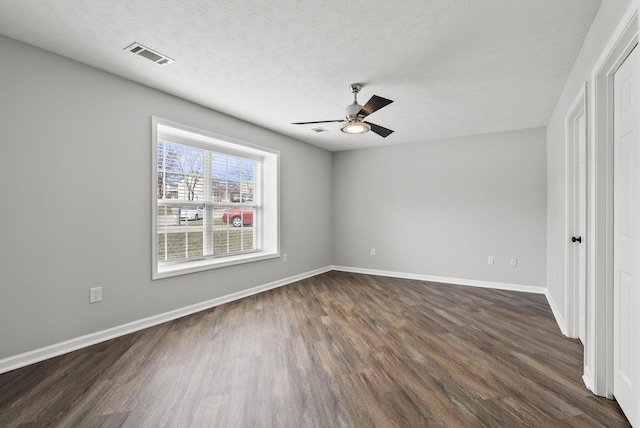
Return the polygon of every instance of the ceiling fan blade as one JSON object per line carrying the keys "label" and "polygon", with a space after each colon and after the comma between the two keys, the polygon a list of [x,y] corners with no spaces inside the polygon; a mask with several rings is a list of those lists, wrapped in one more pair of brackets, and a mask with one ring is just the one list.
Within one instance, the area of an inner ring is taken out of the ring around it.
{"label": "ceiling fan blade", "polygon": [[358,114],[359,115],[365,117],[393,102],[394,101],[375,95],[373,95],[369,101],[362,107]]}
{"label": "ceiling fan blade", "polygon": [[385,138],[395,131],[370,122],[364,121],[364,123],[366,123],[371,126],[371,131],[372,131],[384,138]]}
{"label": "ceiling fan blade", "polygon": [[291,123],[295,125],[316,124],[322,123],[339,122],[345,122],[344,118],[340,120],[331,120],[321,121],[305,122]]}

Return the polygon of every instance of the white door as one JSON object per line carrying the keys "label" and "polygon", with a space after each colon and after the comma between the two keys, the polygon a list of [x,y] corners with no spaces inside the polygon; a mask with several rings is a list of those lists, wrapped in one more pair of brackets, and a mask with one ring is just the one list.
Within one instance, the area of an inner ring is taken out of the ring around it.
{"label": "white door", "polygon": [[586,184],[587,180],[586,167],[586,119],[585,88],[580,92],[566,118],[567,136],[567,169],[568,173],[567,192],[568,197],[567,214],[567,263],[567,334],[571,337],[578,337],[584,345],[586,334],[586,267],[587,263],[586,244]]}
{"label": "white door", "polygon": [[586,228],[586,151],[586,121],[584,111],[579,118],[577,125],[577,139],[576,192],[575,211],[576,215],[577,231],[576,267],[577,271],[575,277],[577,281],[578,291],[578,336],[582,343],[585,344],[586,328],[586,246],[585,242]]}
{"label": "white door", "polygon": [[640,149],[639,145],[640,119],[638,77],[638,49],[636,48],[617,71],[614,77],[614,273],[614,395],[632,425],[640,426],[639,406],[640,402],[639,386],[640,352],[640,270]]}

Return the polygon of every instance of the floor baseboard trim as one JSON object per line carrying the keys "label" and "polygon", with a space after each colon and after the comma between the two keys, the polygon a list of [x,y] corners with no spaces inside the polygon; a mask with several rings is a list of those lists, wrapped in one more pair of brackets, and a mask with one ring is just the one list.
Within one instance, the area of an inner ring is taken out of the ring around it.
{"label": "floor baseboard trim", "polygon": [[449,284],[462,285],[476,287],[498,289],[502,290],[526,292],[540,294],[546,294],[547,290],[545,287],[512,284],[484,281],[444,277],[410,273],[360,268],[341,266],[332,266],[333,270],[355,273],[392,277],[407,279],[411,279]]}
{"label": "floor baseboard trim", "polygon": [[331,271],[333,267],[326,267],[296,275],[217,298],[167,312],[83,336],[59,343],[40,348],[0,360],[0,374],[80,349],[118,337],[151,327],[227,303],[257,294],[265,291],[283,286]]}
{"label": "floor baseboard trim", "polygon": [[593,392],[593,382],[590,373],[588,373],[586,366],[585,368],[585,372],[582,377],[582,379],[586,388],[590,391]]}
{"label": "floor baseboard trim", "polygon": [[565,336],[569,337],[565,321],[560,312],[555,302],[555,301],[551,295],[548,291],[544,292],[555,319],[558,326],[559,326],[561,333]]}

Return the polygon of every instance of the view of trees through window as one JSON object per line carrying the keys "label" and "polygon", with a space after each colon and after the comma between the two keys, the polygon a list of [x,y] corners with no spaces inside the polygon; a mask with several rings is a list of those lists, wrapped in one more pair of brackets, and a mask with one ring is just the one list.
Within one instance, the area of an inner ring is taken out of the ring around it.
{"label": "view of trees through window", "polygon": [[157,255],[159,261],[167,261],[229,255],[260,250],[261,200],[260,196],[261,162],[255,159],[207,150],[202,148],[158,139],[157,144]]}

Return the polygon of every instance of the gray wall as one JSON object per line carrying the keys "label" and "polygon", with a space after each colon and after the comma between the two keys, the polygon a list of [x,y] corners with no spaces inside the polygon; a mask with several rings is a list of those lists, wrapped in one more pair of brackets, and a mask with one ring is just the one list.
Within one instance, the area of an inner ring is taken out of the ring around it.
{"label": "gray wall", "polygon": [[[12,40],[0,36],[0,130],[2,140],[0,154],[0,182],[3,190],[0,218],[0,359],[66,340],[331,265],[332,155],[328,152],[248,124],[188,102]],[[281,251],[288,253],[288,263],[274,259],[151,282],[151,115],[276,149],[281,151]],[[90,287],[103,286],[104,302],[88,304]]]}
{"label": "gray wall", "polygon": [[[531,286],[545,287],[545,217],[546,211],[545,128],[531,129],[441,140],[422,143],[334,153],[334,264],[351,267]],[[518,257],[518,267],[509,266],[509,257]],[[495,265],[487,264],[488,255],[494,257]],[[376,256],[370,256],[370,248],[376,248]]]}
{"label": "gray wall", "polygon": [[[565,118],[572,103],[585,83],[589,81],[589,91],[591,91],[590,75],[605,46],[630,3],[630,0],[607,0],[602,2],[586,37],[582,47],[547,126],[547,268],[547,285],[551,298],[560,312],[559,316],[566,321],[565,294],[565,274],[566,270],[564,249],[566,240],[569,236],[565,230],[565,188],[566,184],[565,149]],[[592,114],[587,106],[588,121],[592,120]],[[587,98],[589,104],[591,95],[588,91]],[[588,132],[590,132],[590,123],[588,123]]]}

